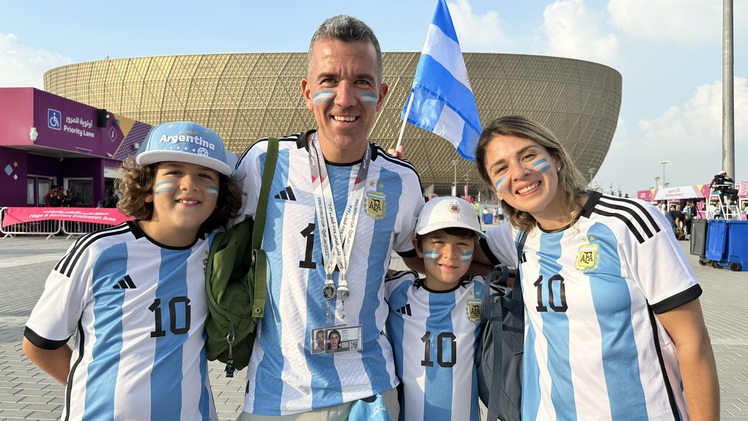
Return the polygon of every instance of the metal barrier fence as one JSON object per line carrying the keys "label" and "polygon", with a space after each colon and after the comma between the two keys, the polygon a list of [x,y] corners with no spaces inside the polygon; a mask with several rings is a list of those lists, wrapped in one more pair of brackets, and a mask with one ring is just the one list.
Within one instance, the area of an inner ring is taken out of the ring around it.
{"label": "metal barrier fence", "polygon": [[111,226],[107,224],[73,221],[51,220],[41,220],[11,224],[6,227],[2,227],[6,212],[6,206],[0,209],[0,233],[4,238],[13,237],[19,235],[44,235],[48,239],[57,235],[65,235],[68,239],[77,235],[82,235],[102,229]]}

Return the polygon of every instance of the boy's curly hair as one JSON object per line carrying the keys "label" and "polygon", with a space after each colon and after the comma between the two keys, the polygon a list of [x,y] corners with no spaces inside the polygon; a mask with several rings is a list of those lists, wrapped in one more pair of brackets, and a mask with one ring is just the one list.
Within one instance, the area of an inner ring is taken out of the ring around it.
{"label": "boy's curly hair", "polygon": [[[138,165],[134,157],[127,157],[119,170],[122,175],[121,179],[116,181],[116,187],[120,192],[122,196],[117,205],[118,209],[124,214],[140,220],[150,220],[153,216],[153,202],[146,202],[147,196],[153,193],[154,182],[158,163],[147,165]],[[241,207],[242,194],[235,180],[223,174],[219,174],[219,193],[216,208],[201,226],[201,233],[210,232],[221,226],[225,226],[230,219],[236,218]]]}

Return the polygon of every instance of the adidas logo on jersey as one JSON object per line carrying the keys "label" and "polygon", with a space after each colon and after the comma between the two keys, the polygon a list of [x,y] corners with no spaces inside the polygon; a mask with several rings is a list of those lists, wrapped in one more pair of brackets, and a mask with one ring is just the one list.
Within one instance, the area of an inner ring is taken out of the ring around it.
{"label": "adidas logo on jersey", "polygon": [[130,276],[129,275],[125,275],[123,279],[122,279],[117,283],[113,286],[113,289],[136,289],[137,287]]}
{"label": "adidas logo on jersey", "polygon": [[409,316],[412,316],[411,308],[410,304],[406,304],[406,305],[396,310],[398,313]]}
{"label": "adidas logo on jersey", "polygon": [[277,194],[273,197],[276,199],[295,201],[297,200],[290,186],[288,186]]}

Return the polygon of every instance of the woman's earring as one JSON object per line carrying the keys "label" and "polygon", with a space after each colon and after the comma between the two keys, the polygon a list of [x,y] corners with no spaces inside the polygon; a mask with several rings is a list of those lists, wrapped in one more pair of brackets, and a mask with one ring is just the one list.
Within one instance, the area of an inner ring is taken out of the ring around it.
{"label": "woman's earring", "polygon": [[557,172],[560,173],[561,169],[561,167],[557,167]]}

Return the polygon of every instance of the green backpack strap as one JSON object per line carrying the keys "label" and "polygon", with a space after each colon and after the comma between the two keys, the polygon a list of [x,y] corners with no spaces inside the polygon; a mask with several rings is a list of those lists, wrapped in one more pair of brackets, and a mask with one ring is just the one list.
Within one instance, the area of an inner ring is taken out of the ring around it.
{"label": "green backpack strap", "polygon": [[269,137],[264,169],[262,179],[260,194],[254,219],[254,227],[252,235],[251,251],[252,255],[252,264],[255,268],[254,296],[252,312],[253,317],[258,318],[262,318],[264,314],[265,301],[267,284],[266,273],[267,275],[267,260],[264,252],[261,248],[262,238],[264,233],[268,199],[278,155],[279,143],[279,138]]}

